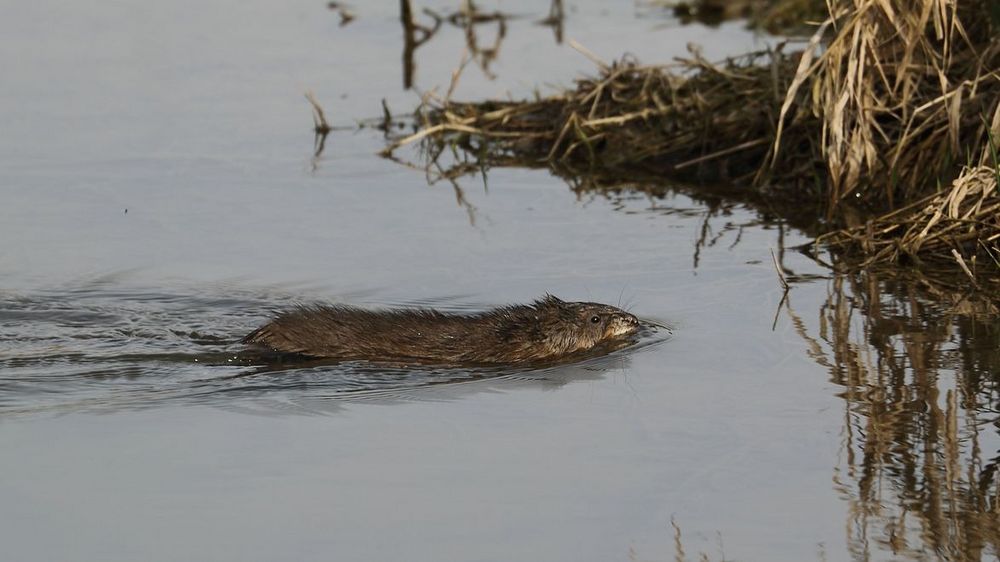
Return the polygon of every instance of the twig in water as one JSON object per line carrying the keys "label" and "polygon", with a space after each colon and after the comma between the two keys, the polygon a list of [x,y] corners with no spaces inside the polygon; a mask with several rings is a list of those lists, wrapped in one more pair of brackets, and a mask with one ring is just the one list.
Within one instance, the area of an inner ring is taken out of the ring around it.
{"label": "twig in water", "polygon": [[980,289],[975,276],[966,263],[964,259],[960,253],[956,250],[952,248],[951,253],[958,264],[970,279],[973,285],[978,289]]}
{"label": "twig in water", "polygon": [[322,108],[316,99],[312,91],[306,91],[305,96],[311,105],[313,110],[314,128],[315,132],[319,135],[326,135],[332,130],[325,118],[325,114]]}
{"label": "twig in water", "polygon": [[772,332],[775,331],[779,315],[783,305],[788,301],[788,289],[786,288],[778,305],[776,308],[775,313],[772,324]]}
{"label": "twig in water", "polygon": [[388,134],[393,124],[392,115],[390,111],[385,98],[382,98],[381,102],[383,113],[383,118],[381,123],[379,127],[382,131]]}
{"label": "twig in water", "polygon": [[770,249],[773,263],[779,278],[780,283],[786,294],[789,290],[789,285],[779,264],[773,249]]}

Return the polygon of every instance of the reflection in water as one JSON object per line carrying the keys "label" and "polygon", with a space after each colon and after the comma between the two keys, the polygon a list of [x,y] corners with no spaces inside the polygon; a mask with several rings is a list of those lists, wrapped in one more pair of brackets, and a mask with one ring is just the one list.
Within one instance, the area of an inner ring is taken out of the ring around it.
{"label": "reflection in water", "polygon": [[552,0],[548,16],[544,19],[538,22],[540,25],[544,25],[552,27],[556,43],[561,45],[563,41],[565,13],[562,0]]}
{"label": "reflection in water", "polygon": [[921,559],[931,556],[951,560],[977,560],[1000,553],[1000,502],[997,470],[1000,454],[997,379],[1000,368],[1000,319],[972,311],[989,305],[962,299],[963,307],[943,306],[915,281],[892,274],[868,272],[853,276],[839,276],[831,281],[828,299],[820,311],[819,341],[800,331],[812,344],[814,358],[829,369],[831,380],[841,388],[845,408],[842,447],[834,478],[837,488],[849,505],[847,528],[849,548],[856,559],[868,559],[874,554],[890,552],[892,556]]}
{"label": "reflection in water", "polygon": [[748,2],[740,0],[697,0],[672,2],[652,1],[645,3],[648,11],[646,15],[653,16],[657,10],[662,11],[677,19],[682,23],[687,24],[696,22],[713,27],[717,27],[726,21],[741,18],[745,18],[751,15],[751,10]]}
{"label": "reflection in water", "polygon": [[[466,41],[466,47],[468,51],[479,66],[485,76],[492,80],[497,76],[491,72],[490,67],[499,54],[501,46],[507,31],[507,16],[500,12],[486,13],[479,11],[471,0],[464,0],[460,11],[448,18],[452,23],[463,28]],[[487,47],[481,46],[476,26],[489,23],[496,23],[497,27],[492,44]]]}
{"label": "reflection in water", "polygon": [[441,25],[442,19],[432,12],[427,12],[434,20],[433,27],[429,28],[415,22],[410,0],[401,0],[400,17],[404,34],[404,46],[402,59],[403,65],[403,84],[405,89],[410,89],[413,85],[413,80],[415,69],[414,57],[416,49],[426,42],[437,32]]}
{"label": "reflection in water", "polygon": [[311,168],[314,173],[317,171],[320,157],[324,151],[326,139],[332,129],[329,125],[326,119],[324,110],[315,97],[314,93],[310,91],[304,95],[311,106],[314,125],[314,153],[311,162]]}
{"label": "reflection in water", "polygon": [[[132,410],[180,403],[266,412],[331,412],[340,408],[344,400],[377,400],[383,402],[418,399],[447,400],[463,393],[525,384],[546,387],[599,376],[606,370],[621,368],[628,355],[665,339],[667,334],[648,333],[636,347],[606,356],[586,359],[573,365],[538,367],[532,369],[415,367],[399,365],[377,365],[361,362],[309,362],[281,363],[242,353],[245,348],[237,342],[270,311],[290,307],[292,297],[259,294],[201,295],[168,294],[121,290],[105,286],[27,296],[0,295],[0,415]],[[457,384],[466,390],[449,389]]]}
{"label": "reflection in water", "polygon": [[[496,79],[489,67],[497,58],[507,33],[507,23],[511,16],[500,11],[486,12],[479,9],[472,0],[463,0],[458,10],[449,14],[442,15],[428,8],[423,8],[423,13],[433,20],[433,26],[427,27],[416,22],[410,0],[401,0],[400,17],[403,28],[403,84],[405,89],[413,88],[416,64],[415,59],[416,50],[434,36],[445,21],[463,30],[467,52],[489,79]],[[552,26],[555,31],[556,42],[561,44],[564,18],[561,0],[555,0],[552,5],[548,17],[538,23]],[[496,24],[496,30],[492,41],[486,46],[481,41],[479,35],[479,26]]]}
{"label": "reflection in water", "polygon": [[330,10],[336,12],[340,17],[340,26],[343,27],[347,25],[355,19],[355,13],[351,7],[341,2],[330,1],[327,6]]}

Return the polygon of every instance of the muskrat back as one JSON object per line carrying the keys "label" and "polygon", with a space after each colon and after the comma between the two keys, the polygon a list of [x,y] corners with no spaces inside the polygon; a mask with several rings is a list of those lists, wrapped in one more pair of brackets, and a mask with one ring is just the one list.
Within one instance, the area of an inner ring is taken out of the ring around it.
{"label": "muskrat back", "polygon": [[610,348],[625,346],[641,327],[636,317],[613,306],[587,302],[568,302],[549,295],[530,304],[506,306],[475,314],[455,314],[426,309],[368,310],[349,306],[329,305],[302,306],[279,315],[244,338],[243,343],[264,347],[272,351],[318,358],[448,364],[511,364],[544,361],[606,345]]}

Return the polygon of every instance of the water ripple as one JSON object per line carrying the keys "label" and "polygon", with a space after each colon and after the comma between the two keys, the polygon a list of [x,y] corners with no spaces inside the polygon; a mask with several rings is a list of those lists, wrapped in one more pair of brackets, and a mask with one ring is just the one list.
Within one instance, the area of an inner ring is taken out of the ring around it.
{"label": "water ripple", "polygon": [[0,416],[139,409],[174,403],[243,409],[256,412],[307,413],[337,411],[344,400],[383,401],[449,399],[473,383],[500,385],[530,384],[549,385],[598,376],[605,370],[620,367],[628,352],[665,339],[659,335],[648,337],[635,348],[568,366],[532,369],[406,367],[355,362],[330,362],[269,363],[241,354],[240,338],[275,310],[289,306],[294,300],[254,294],[198,295],[132,291],[104,286],[91,286],[65,291],[50,291],[29,296],[0,294]]}

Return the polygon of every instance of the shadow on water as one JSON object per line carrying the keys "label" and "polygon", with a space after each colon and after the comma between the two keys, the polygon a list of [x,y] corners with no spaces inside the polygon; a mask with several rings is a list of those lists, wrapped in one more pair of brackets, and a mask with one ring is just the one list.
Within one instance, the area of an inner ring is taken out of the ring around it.
{"label": "shadow on water", "polygon": [[[239,340],[273,311],[293,305],[297,301],[287,296],[243,294],[228,292],[227,296],[153,293],[96,286],[78,290],[46,292],[29,296],[0,295],[0,416],[131,410],[168,405],[204,405],[264,413],[327,413],[339,410],[345,401],[383,402],[452,399],[467,393],[527,387],[546,388],[599,377],[606,371],[624,368],[630,354],[665,339],[666,329],[657,335],[652,327],[637,345],[602,357],[585,357],[573,364],[521,368],[453,368],[381,365],[359,362],[280,361],[245,352]],[[469,307],[445,303],[444,310],[469,311]]]}
{"label": "shadow on water", "polygon": [[828,369],[844,406],[841,448],[834,472],[835,487],[848,505],[847,542],[854,559],[867,559],[890,552],[894,558],[925,559],[929,553],[946,560],[977,560],[1000,551],[1000,413],[998,409],[1000,373],[1000,323],[990,302],[977,302],[955,291],[948,300],[942,297],[941,286],[902,272],[866,272],[851,276],[839,276],[830,281],[828,296],[819,313],[819,334],[808,334],[797,321],[801,334],[810,344],[813,358]]}

